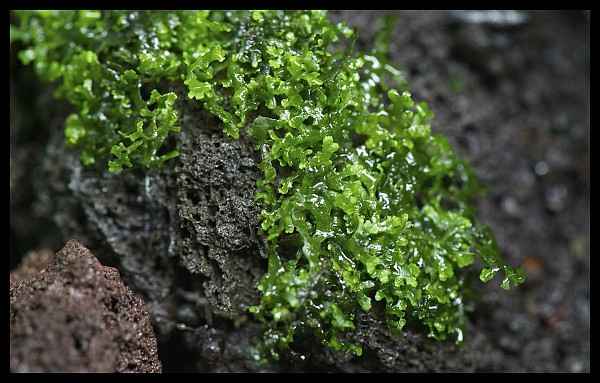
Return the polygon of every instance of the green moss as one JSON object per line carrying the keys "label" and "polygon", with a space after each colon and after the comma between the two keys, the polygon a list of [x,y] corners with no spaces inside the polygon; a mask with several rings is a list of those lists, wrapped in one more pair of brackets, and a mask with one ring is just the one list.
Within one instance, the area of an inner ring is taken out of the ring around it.
{"label": "green moss", "polygon": [[[469,166],[456,155],[444,137],[431,133],[430,124],[433,115],[426,104],[414,102],[400,73],[385,60],[386,38],[393,25],[387,21],[372,53],[354,52],[353,31],[343,24],[333,25],[322,11],[300,12],[262,11],[243,12],[62,12],[20,12],[20,27],[11,29],[11,37],[29,45],[20,55],[24,62],[32,62],[42,77],[59,82],[58,93],[72,103],[78,112],[67,119],[65,131],[67,143],[79,147],[84,165],[107,159],[111,172],[134,166],[154,167],[177,155],[176,149],[160,155],[168,135],[178,132],[175,93],[161,91],[164,80],[185,83],[189,97],[221,120],[225,132],[235,140],[241,133],[251,135],[262,158],[263,177],[258,183],[257,201],[262,205],[261,228],[268,241],[268,269],[258,287],[262,294],[260,303],[249,310],[265,323],[264,350],[274,357],[293,342],[295,334],[310,332],[333,349],[362,354],[361,346],[348,340],[358,312],[380,308],[390,328],[400,331],[408,322],[424,328],[432,338],[463,340],[465,276],[477,257],[484,266],[479,278],[486,283],[499,271],[504,272],[503,289],[523,282],[524,273],[503,263],[490,231],[476,222],[469,202],[480,190]],[[282,239],[297,251],[286,257],[277,250]],[[150,89],[147,101],[142,96],[141,88]]]}

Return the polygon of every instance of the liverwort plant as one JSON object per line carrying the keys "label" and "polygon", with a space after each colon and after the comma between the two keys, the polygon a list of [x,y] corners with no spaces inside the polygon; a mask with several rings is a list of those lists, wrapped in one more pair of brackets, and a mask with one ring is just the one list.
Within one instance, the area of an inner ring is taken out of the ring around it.
{"label": "liverwort plant", "polygon": [[65,132],[67,144],[80,149],[82,162],[87,166],[105,160],[111,173],[135,166],[153,168],[178,155],[177,150],[164,151],[166,140],[179,132],[175,93],[168,87],[182,82],[187,90],[187,97],[219,119],[226,134],[233,139],[249,135],[261,157],[262,179],[258,181],[257,203],[262,207],[261,230],[268,244],[268,268],[258,286],[261,301],[248,309],[265,325],[262,349],[275,358],[293,342],[298,333],[311,333],[330,348],[361,354],[363,348],[346,337],[355,329],[357,313],[380,307],[388,326],[399,333],[408,324],[418,324],[434,339],[463,341],[465,276],[477,258],[483,265],[479,279],[487,283],[500,271],[504,276],[501,285],[505,290],[525,281],[522,268],[513,269],[502,260],[490,229],[476,222],[470,202],[480,189],[469,165],[457,157],[445,137],[431,133],[432,112],[424,102],[416,103],[403,82],[401,73],[385,60],[385,39],[377,39],[374,52],[355,52],[353,41],[354,32],[343,23],[333,24],[324,11],[268,11],[178,11],[174,12],[68,11],[18,12],[19,26],[11,26],[11,39],[21,41],[25,48],[18,54],[23,62],[32,63],[41,77],[58,83],[57,93],[74,105],[76,112],[67,118]]}

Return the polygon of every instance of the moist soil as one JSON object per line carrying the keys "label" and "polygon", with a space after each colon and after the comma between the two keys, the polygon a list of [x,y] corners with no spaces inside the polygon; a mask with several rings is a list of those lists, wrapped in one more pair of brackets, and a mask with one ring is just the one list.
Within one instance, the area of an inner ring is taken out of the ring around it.
{"label": "moist soil", "polygon": [[39,249],[59,250],[67,239],[78,238],[106,265],[118,267],[127,285],[145,299],[159,341],[158,350],[164,371],[554,371],[590,371],[589,224],[589,12],[505,12],[345,11],[330,13],[332,20],[346,20],[359,31],[359,46],[370,48],[380,15],[394,14],[398,19],[391,41],[392,60],[404,73],[415,99],[428,102],[435,115],[431,129],[447,136],[459,154],[469,161],[489,192],[477,201],[480,220],[492,227],[505,258],[513,265],[523,264],[528,274],[527,283],[507,293],[498,287],[499,281],[476,285],[477,297],[473,299],[465,346],[433,343],[409,329],[402,339],[393,339],[376,316],[364,316],[355,335],[367,348],[361,360],[335,355],[308,342],[295,345],[295,353],[276,365],[256,367],[244,351],[261,329],[243,310],[258,299],[254,285],[266,267],[262,241],[257,234],[257,207],[252,203],[258,158],[244,138],[236,143],[224,138],[218,123],[192,105],[181,104],[183,132],[178,144],[182,154],[169,169],[148,173],[128,172],[116,177],[93,169],[82,169],[75,154],[63,147],[62,125],[69,108],[51,97],[52,88],[40,85],[29,68],[21,66],[11,53],[11,270],[17,266],[28,251]]}

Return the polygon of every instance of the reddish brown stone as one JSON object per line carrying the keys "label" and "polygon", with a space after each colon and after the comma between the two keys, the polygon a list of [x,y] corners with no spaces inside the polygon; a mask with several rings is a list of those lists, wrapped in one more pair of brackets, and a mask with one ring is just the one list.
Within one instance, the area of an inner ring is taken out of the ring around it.
{"label": "reddish brown stone", "polygon": [[150,319],[142,299],[123,284],[118,271],[114,268],[102,266],[92,253],[78,242],[71,240],[54,257],[45,252],[32,253],[10,277],[10,371],[20,372],[161,372],[161,366],[157,352],[157,345]]}

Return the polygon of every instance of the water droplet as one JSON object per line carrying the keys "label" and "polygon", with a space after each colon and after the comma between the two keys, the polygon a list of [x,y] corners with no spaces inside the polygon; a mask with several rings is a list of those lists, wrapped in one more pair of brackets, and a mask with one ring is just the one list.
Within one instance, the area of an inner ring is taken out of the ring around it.
{"label": "water droplet", "polygon": [[502,207],[505,212],[514,217],[519,215],[520,209],[519,205],[515,198],[509,196],[509,197],[504,198],[502,201]]}
{"label": "water droplet", "polygon": [[534,168],[537,175],[542,176],[546,175],[549,171],[549,167],[546,162],[543,161],[539,161],[535,166]]}
{"label": "water droplet", "polygon": [[457,330],[457,342],[462,342],[463,340],[463,334],[461,329],[457,329],[456,332]]}

